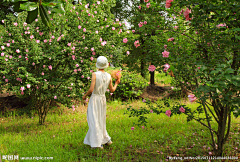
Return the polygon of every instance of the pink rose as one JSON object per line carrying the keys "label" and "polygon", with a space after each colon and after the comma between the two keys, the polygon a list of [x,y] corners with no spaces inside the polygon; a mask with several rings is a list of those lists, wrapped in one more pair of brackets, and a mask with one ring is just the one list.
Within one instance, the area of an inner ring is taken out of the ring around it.
{"label": "pink rose", "polygon": [[181,106],[179,110],[180,112],[185,113],[185,109]]}
{"label": "pink rose", "polygon": [[141,22],[138,24],[140,28],[141,27],[143,26],[143,22]]}
{"label": "pink rose", "polygon": [[127,43],[128,39],[127,41],[127,38],[124,38],[123,41],[123,43]]}
{"label": "pink rose", "polygon": [[165,6],[166,8],[170,8],[171,6],[171,2],[174,0],[166,0],[166,5]]}
{"label": "pink rose", "polygon": [[147,3],[146,6],[148,8],[151,6],[150,3]]}
{"label": "pink rose", "polygon": [[196,99],[195,95],[188,95],[188,97],[191,103],[195,101],[197,98]]}
{"label": "pink rose", "polygon": [[170,41],[173,41],[174,40],[173,36],[172,38],[170,38],[169,37],[168,42]]}
{"label": "pink rose", "polygon": [[157,68],[153,65],[150,65],[148,69],[148,70],[152,72]]}
{"label": "pink rose", "polygon": [[164,57],[168,58],[169,56],[169,52],[168,52],[164,50],[164,52],[162,52],[163,56]]}
{"label": "pink rose", "polygon": [[171,114],[171,110],[168,110],[165,112],[165,113],[169,118]]}
{"label": "pink rose", "polygon": [[192,20],[189,18],[189,13],[192,13],[190,12],[192,11],[187,8],[186,12],[185,10],[183,14],[188,22],[188,20]]}
{"label": "pink rose", "polygon": [[168,70],[170,67],[170,65],[168,64],[163,65],[165,68],[166,69]]}

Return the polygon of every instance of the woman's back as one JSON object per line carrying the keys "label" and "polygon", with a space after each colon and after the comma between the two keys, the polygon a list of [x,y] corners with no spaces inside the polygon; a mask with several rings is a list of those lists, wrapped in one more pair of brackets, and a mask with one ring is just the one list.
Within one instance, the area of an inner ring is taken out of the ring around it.
{"label": "woman's back", "polygon": [[95,72],[96,76],[96,80],[94,89],[92,94],[103,95],[105,95],[107,89],[109,85],[111,79],[111,75],[109,73],[100,71],[96,71],[98,72]]}

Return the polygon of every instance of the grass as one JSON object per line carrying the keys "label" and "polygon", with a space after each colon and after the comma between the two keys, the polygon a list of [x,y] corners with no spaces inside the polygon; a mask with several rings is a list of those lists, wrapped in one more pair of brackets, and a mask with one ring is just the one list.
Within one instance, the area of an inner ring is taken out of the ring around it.
{"label": "grass", "polygon": [[[145,161],[164,161],[169,157],[184,157],[209,156],[209,152],[213,152],[209,131],[199,123],[195,121],[186,122],[186,115],[175,115],[170,118],[164,114],[158,115],[154,113],[145,115],[147,118],[147,125],[145,128],[134,126],[134,122],[137,123],[138,118],[134,117],[129,118],[129,115],[124,114],[129,106],[136,108],[145,107],[145,103],[140,100],[130,100],[128,106],[122,105],[120,100],[107,102],[107,119],[106,123],[108,133],[114,143],[110,146],[104,146],[104,150],[91,150],[89,145],[82,144],[88,130],[87,115],[87,107],[80,104],[75,111],[64,107],[53,107],[47,116],[45,125],[38,125],[38,116],[33,113],[31,119],[26,115],[20,116],[16,116],[14,112],[7,117],[0,116],[0,155],[19,155],[19,157],[52,157],[54,160],[44,160],[47,161],[65,162],[92,161]],[[239,156],[240,151],[239,146],[240,119],[232,117],[232,126],[229,138],[224,150],[224,156]],[[178,101],[185,104],[193,110],[197,108],[198,103],[190,103],[188,100],[182,99],[180,100],[170,100],[169,104],[174,104]],[[165,84],[171,83],[171,76],[166,77],[162,74],[156,73],[156,82],[161,81]],[[218,128],[215,122],[213,128]],[[132,126],[135,130],[130,130]],[[235,160],[226,160],[230,162]],[[197,160],[200,161],[207,161],[205,160]],[[159,103],[163,104],[161,100]]]}
{"label": "grass", "polygon": [[[114,143],[110,146],[104,146],[104,150],[91,150],[89,145],[84,145],[83,141],[88,129],[86,115],[87,107],[79,105],[75,111],[62,107],[60,109],[55,107],[48,115],[46,121],[46,125],[38,126],[38,116],[34,115],[32,119],[25,116],[13,118],[1,118],[0,135],[0,144],[4,144],[7,149],[1,151],[1,154],[12,155],[17,154],[21,157],[53,157],[53,161],[65,162],[86,161],[155,161],[164,160],[169,156],[177,156],[181,157],[194,156],[209,156],[209,152],[212,152],[210,135],[207,129],[196,122],[192,121],[187,124],[185,115],[168,117],[164,114],[159,115],[155,114],[148,114],[148,123],[145,128],[133,126],[133,122],[138,122],[136,117],[130,118],[126,115],[123,115],[127,107],[119,101],[107,102],[107,130]],[[233,149],[239,145],[239,133],[240,131],[238,127],[240,123],[239,119],[232,118],[233,126],[230,137],[225,149],[225,156],[236,155],[240,152]],[[129,104],[134,107],[144,107],[143,101],[131,101]],[[199,105],[188,103],[188,106],[194,109]],[[132,132],[131,127],[136,127]]]}

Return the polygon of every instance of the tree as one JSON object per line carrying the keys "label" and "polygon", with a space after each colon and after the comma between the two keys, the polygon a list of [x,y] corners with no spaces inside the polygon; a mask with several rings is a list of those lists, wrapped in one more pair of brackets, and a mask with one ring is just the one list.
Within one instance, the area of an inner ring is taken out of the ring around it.
{"label": "tree", "polygon": [[[28,15],[26,19],[26,23],[31,24],[37,17],[39,13],[42,20],[42,21],[46,26],[50,27],[51,23],[50,22],[49,15],[48,17],[47,11],[51,11],[53,13],[59,13],[63,14],[65,11],[63,6],[66,2],[63,0],[54,0],[56,1],[48,0],[28,0],[26,3],[26,0],[12,0],[11,3],[13,6],[14,11],[19,13],[25,11],[29,12],[28,13]],[[4,0],[5,2],[9,2],[11,0]]]}

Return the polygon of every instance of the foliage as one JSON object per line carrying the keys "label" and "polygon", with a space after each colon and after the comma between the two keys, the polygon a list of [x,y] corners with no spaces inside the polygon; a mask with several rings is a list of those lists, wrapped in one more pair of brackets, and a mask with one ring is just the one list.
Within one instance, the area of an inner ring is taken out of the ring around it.
{"label": "foliage", "polygon": [[[20,13],[20,12],[27,11],[28,14],[26,20],[27,23],[30,24],[37,18],[38,14],[40,14],[42,21],[46,26],[50,27],[50,21],[49,17],[47,13],[49,10],[53,13],[59,13],[63,14],[65,11],[63,6],[64,6],[67,1],[66,2],[63,0],[54,0],[56,1],[48,0],[42,0],[38,1],[30,0],[14,0],[10,2],[14,5],[13,6],[14,11]],[[4,0],[7,1],[9,0]]]}
{"label": "foliage", "polygon": [[[49,106],[54,99],[68,107],[73,107],[71,100],[77,98],[81,98],[84,93],[90,85],[91,72],[96,71],[96,58],[102,55],[108,58],[110,63],[112,55],[116,53],[115,59],[120,60],[124,58],[124,54],[117,53],[119,45],[127,49],[127,46],[121,41],[128,36],[130,40],[133,36],[124,32],[120,32],[121,26],[110,18],[104,11],[110,2],[102,2],[98,5],[92,5],[90,9],[86,8],[87,4],[80,5],[75,7],[71,4],[67,4],[65,10],[67,11],[65,15],[53,15],[52,21],[52,25],[49,30],[40,20],[36,19],[34,23],[28,24],[22,21],[26,19],[27,13],[23,11],[19,16],[18,21],[13,23],[10,21],[4,21],[6,31],[0,41],[2,52],[0,59],[2,69],[1,74],[2,84],[9,83],[7,87],[7,91],[12,91],[19,95],[30,95],[33,105],[30,106],[42,111],[38,113],[46,116]],[[117,30],[112,30],[113,26]],[[40,123],[44,123],[43,119]],[[91,18],[88,17],[90,13]]]}
{"label": "foliage", "polygon": [[[120,98],[123,100],[133,98],[135,99],[140,97],[139,96],[143,93],[143,91],[146,87],[148,85],[148,81],[141,76],[142,75],[136,74],[135,74],[126,70],[121,72],[122,73],[121,82],[118,86],[116,90],[112,95],[111,99],[114,100],[114,98],[116,99]],[[110,92],[106,94],[108,98]],[[113,78],[113,81],[117,80]]]}
{"label": "foliage", "polygon": [[[168,13],[168,17],[171,17],[177,24],[170,20],[165,19],[167,23],[164,30],[155,30],[157,34],[159,31],[162,36],[150,37],[156,42],[154,48],[148,49],[151,46],[146,46],[147,55],[152,59],[151,64],[157,67],[161,64],[170,64],[166,70],[170,69],[174,74],[173,82],[175,87],[186,88],[195,95],[188,97],[192,100],[197,100],[201,105],[198,110],[206,116],[205,120],[201,123],[208,128],[211,134],[213,148],[216,155],[221,156],[223,151],[223,147],[229,135],[231,124],[231,112],[234,112],[235,117],[239,117],[239,89],[240,91],[239,82],[240,53],[239,48],[239,26],[237,21],[240,15],[237,11],[240,6],[239,2],[233,1],[220,1],[216,0],[212,1],[201,1],[191,0],[187,1],[173,0],[167,0],[165,7],[170,9],[162,9]],[[197,111],[192,112],[183,105],[179,104],[175,107],[170,107],[166,112],[167,115],[172,115],[177,113],[182,106],[188,116],[188,121],[192,120]],[[158,59],[155,63],[150,49],[154,49],[153,54],[160,52],[159,50],[167,50],[163,54],[164,59]],[[155,3],[149,1],[151,6],[142,15],[153,13],[149,11],[155,7]],[[211,116],[218,125],[218,129],[213,131]],[[214,136],[218,137],[216,142]],[[201,122],[201,119],[194,119]],[[210,98],[210,103],[206,102]],[[148,61],[146,58],[142,61]],[[211,105],[214,109],[210,109]],[[162,7],[158,6],[159,10]],[[165,45],[163,48],[163,42]]]}
{"label": "foliage", "polygon": [[[1,24],[0,28],[3,24],[1,20],[3,20],[7,18],[7,15],[11,14],[15,14],[14,10],[12,9],[11,8],[12,4],[11,1],[8,1],[0,0],[0,26]],[[0,32],[1,34],[1,30]]]}

